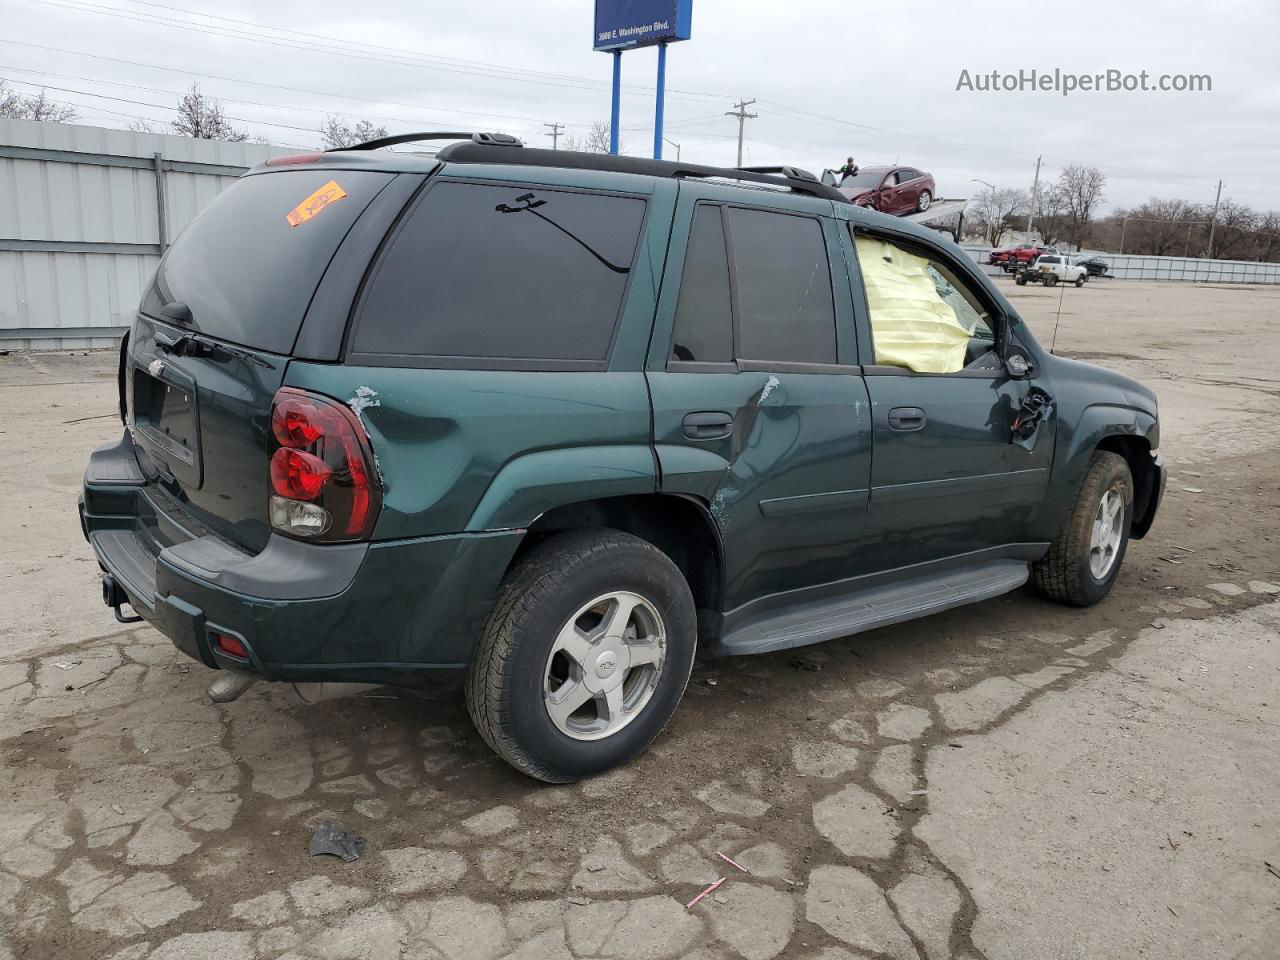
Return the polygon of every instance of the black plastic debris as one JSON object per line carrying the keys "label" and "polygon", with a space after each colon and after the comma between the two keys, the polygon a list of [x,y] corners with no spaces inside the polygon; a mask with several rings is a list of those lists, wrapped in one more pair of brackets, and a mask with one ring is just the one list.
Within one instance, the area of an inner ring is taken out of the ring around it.
{"label": "black plastic debris", "polygon": [[365,838],[358,836],[347,830],[337,823],[322,823],[315,828],[310,844],[309,852],[312,857],[327,854],[339,857],[347,863],[359,859],[366,843]]}
{"label": "black plastic debris", "polygon": [[1053,410],[1053,398],[1040,387],[1031,386],[1018,411],[1011,430],[1011,443],[1019,445],[1028,450],[1033,450],[1041,424],[1045,422],[1051,417]]}

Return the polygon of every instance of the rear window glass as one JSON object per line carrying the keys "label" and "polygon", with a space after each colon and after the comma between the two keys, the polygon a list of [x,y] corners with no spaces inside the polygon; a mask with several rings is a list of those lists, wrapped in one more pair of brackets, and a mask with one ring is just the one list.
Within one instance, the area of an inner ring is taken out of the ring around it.
{"label": "rear window glass", "polygon": [[354,354],[465,359],[603,361],[609,351],[646,207],[642,199],[552,190],[511,184],[499,186],[443,181],[431,187],[408,217],[373,273],[357,321],[352,347]]}
{"label": "rear window glass", "polygon": [[209,336],[269,352],[287,354],[291,350],[309,302],[334,252],[361,212],[394,175],[376,172],[315,169],[277,172],[241,178],[222,192],[190,223],[168,250],[144,299],[141,311],[162,320],[165,305],[179,302],[190,310],[193,328]]}
{"label": "rear window glass", "polygon": [[742,359],[782,362],[835,363],[837,359],[834,305],[830,270],[821,222],[815,218],[733,207],[729,212],[730,234],[738,293],[740,333],[739,354]]}
{"label": "rear window glass", "polygon": [[701,205],[697,209],[691,230],[676,314],[671,359],[678,361],[729,362],[733,360],[732,320],[729,270],[720,207]]}

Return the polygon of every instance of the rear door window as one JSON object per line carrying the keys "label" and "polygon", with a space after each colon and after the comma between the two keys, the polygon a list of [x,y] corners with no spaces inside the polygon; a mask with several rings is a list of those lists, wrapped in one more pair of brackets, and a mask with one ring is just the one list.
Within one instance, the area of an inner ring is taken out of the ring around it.
{"label": "rear door window", "polygon": [[670,359],[674,361],[699,362],[732,362],[733,354],[730,278],[720,206],[699,205],[694,216],[683,270]]}
{"label": "rear door window", "polygon": [[822,225],[817,218],[742,208],[727,208],[738,302],[739,357],[744,360],[833,364],[837,361],[834,305],[830,270]]}
{"label": "rear door window", "polygon": [[595,365],[607,359],[646,209],[643,199],[506,184],[498,186],[444,180],[432,186],[412,210],[376,266],[359,309],[352,341],[352,354],[375,358],[433,358],[448,367],[479,359],[517,365],[550,361]]}
{"label": "rear door window", "polygon": [[309,302],[336,249],[358,217],[394,174],[365,171],[313,169],[273,172],[240,178],[210,202],[176,239],[161,262],[141,305],[142,312],[165,321],[165,306],[182,303],[190,312],[192,328],[211,337],[276,354],[290,353]]}

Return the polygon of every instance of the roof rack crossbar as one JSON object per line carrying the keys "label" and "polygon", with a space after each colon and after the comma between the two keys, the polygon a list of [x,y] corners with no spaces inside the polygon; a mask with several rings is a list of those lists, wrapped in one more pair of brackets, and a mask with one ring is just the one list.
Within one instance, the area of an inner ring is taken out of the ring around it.
{"label": "roof rack crossbar", "polygon": [[742,166],[735,168],[745,172],[764,174],[773,174],[780,175],[788,179],[795,179],[807,181],[818,181],[819,178],[807,170],[791,165],[783,165],[779,166]]}
{"label": "roof rack crossbar", "polygon": [[367,141],[347,147],[334,148],[325,152],[350,151],[366,151],[380,149],[403,143],[442,140],[468,140],[474,143],[489,146],[523,147],[523,143],[517,138],[508,134],[477,132],[417,132],[390,136]]}
{"label": "roof rack crossbar", "polygon": [[669,175],[677,179],[706,179],[721,178],[788,188],[795,192],[832,199],[824,186],[815,181],[783,175],[772,175],[766,172],[739,168],[701,168],[697,169],[682,169],[674,171]]}

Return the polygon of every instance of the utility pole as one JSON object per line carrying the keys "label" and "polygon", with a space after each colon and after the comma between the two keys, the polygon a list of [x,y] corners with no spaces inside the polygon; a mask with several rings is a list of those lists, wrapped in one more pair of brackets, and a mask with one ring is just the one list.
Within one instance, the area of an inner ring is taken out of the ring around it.
{"label": "utility pole", "polygon": [[757,114],[745,112],[747,107],[755,103],[755,99],[747,100],[743,99],[736,103],[734,111],[729,111],[724,115],[737,117],[739,126],[737,152],[737,166],[741,168],[743,161],[743,143],[745,120],[757,118]]}
{"label": "utility pole", "polygon": [[1207,259],[1213,258],[1216,223],[1223,184],[1219,179],[1217,187],[1217,192],[1210,224],[1210,230],[1208,244]]}
{"label": "utility pole", "polygon": [[550,132],[544,135],[553,139],[553,150],[558,150],[558,140],[559,136],[563,135],[564,125],[558,122],[554,123],[545,123],[544,121],[543,126],[550,128]]}
{"label": "utility pole", "polygon": [[1038,155],[1037,160],[1031,198],[1031,208],[1028,217],[1027,227],[1028,241],[1030,243],[1036,209],[1038,201],[1038,191],[1039,177],[1042,157]]}
{"label": "utility pole", "polygon": [[680,162],[681,150],[681,144],[670,139],[663,137],[665,142],[676,148],[677,152],[676,162]]}

